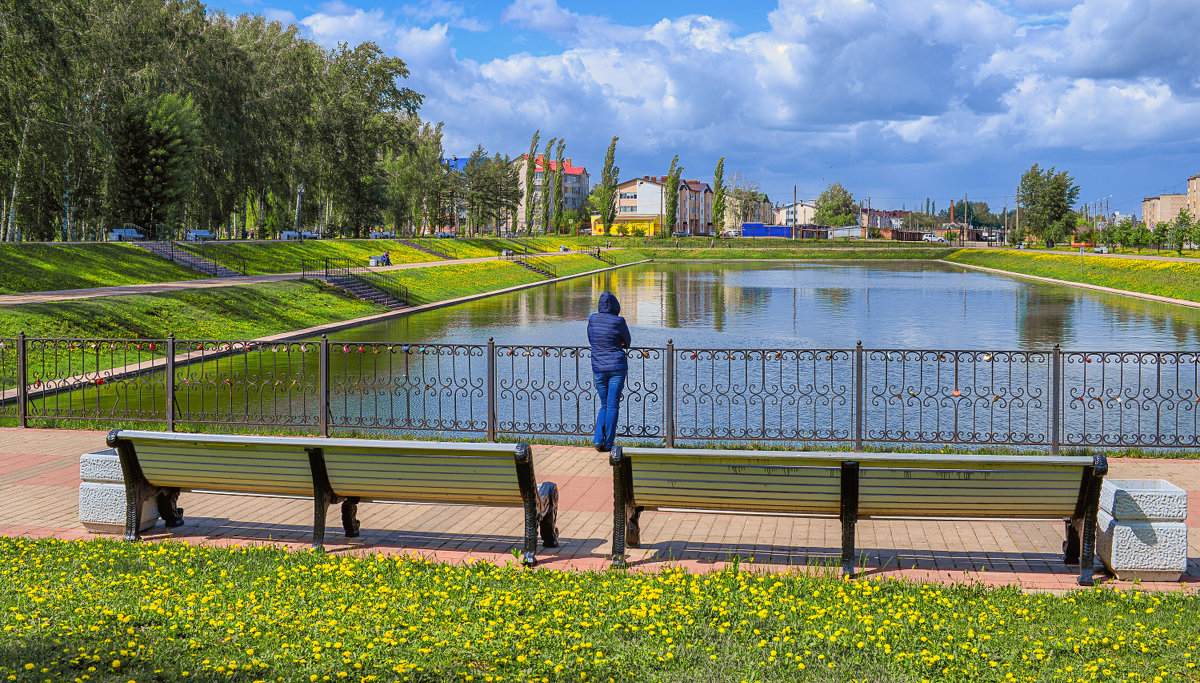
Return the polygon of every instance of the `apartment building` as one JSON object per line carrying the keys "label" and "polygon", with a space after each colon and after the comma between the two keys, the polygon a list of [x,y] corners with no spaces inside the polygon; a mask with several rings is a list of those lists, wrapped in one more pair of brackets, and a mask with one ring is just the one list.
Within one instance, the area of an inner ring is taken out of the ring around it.
{"label": "apartment building", "polygon": [[802,200],[798,202],[785,204],[774,208],[774,225],[805,225],[814,224],[816,210],[814,202]]}
{"label": "apartment building", "polygon": [[1188,179],[1186,196],[1187,198],[1186,204],[1193,221],[1200,220],[1200,173],[1192,176]]}
{"label": "apartment building", "polygon": [[1200,178],[1200,176],[1194,176],[1188,182],[1189,194],[1165,194],[1144,198],[1142,208],[1142,220],[1146,227],[1152,230],[1159,222],[1169,222],[1175,219],[1180,210],[1189,206],[1189,198],[1193,185],[1193,180]]}
{"label": "apartment building", "polygon": [[[639,216],[662,216],[666,210],[666,176],[647,176],[623,181],[618,186],[617,219]],[[697,180],[681,180],[677,210],[678,224],[671,231],[680,231],[693,235],[710,235],[712,231],[712,208],[713,192],[707,183]]]}
{"label": "apartment building", "polygon": [[[552,159],[547,161],[541,153],[534,158],[534,185],[531,193],[525,184],[527,155],[522,155],[518,160],[519,169],[518,174],[522,198],[517,211],[519,229],[528,229],[524,221],[526,202],[531,201],[536,202],[535,206],[540,206],[547,170],[553,171],[557,170],[557,162]],[[590,192],[590,177],[585,167],[573,165],[571,158],[566,158],[563,163],[564,181],[564,210],[569,213],[583,207]]]}

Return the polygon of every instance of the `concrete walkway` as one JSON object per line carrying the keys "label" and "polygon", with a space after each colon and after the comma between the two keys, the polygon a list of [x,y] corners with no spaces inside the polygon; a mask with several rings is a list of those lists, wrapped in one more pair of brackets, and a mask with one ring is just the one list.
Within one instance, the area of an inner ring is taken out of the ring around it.
{"label": "concrete walkway", "polygon": [[[1077,572],[1061,563],[1062,521],[865,520],[859,523],[857,540],[867,577],[1017,586],[1027,590],[1074,590]],[[738,557],[743,567],[835,574],[840,550],[840,524],[836,519],[763,515],[648,512],[642,516],[643,548],[630,551],[632,568],[648,572],[675,564],[696,572],[722,568]],[[0,428],[0,535],[73,539],[95,538],[78,523],[79,454],[104,447],[104,432]],[[342,538],[337,513],[331,513],[326,539],[329,552],[414,553],[453,563],[477,557],[505,564],[521,541],[522,510],[454,505],[363,503],[359,509],[363,535],[349,540]],[[541,566],[558,569],[601,569],[608,566],[612,524],[612,476],[606,457],[590,448],[534,445],[533,450],[538,480],[556,482],[560,488],[560,548],[538,550]],[[278,544],[301,550],[311,543],[312,500],[187,492],[180,499],[187,523],[169,531],[160,524],[145,538],[212,544]],[[1189,490],[1189,556],[1200,559],[1200,470],[1192,460],[1112,459],[1110,478],[1165,478]],[[1145,588],[1194,592],[1200,584],[1200,560],[1192,559],[1181,583],[1141,584]],[[1097,581],[1126,589],[1136,584],[1113,580],[1100,573]]]}

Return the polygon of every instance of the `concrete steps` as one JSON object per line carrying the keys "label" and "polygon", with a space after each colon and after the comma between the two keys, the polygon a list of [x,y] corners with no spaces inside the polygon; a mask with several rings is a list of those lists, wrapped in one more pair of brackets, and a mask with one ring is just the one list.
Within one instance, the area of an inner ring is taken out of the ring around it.
{"label": "concrete steps", "polygon": [[135,242],[136,245],[166,259],[210,276],[215,277],[238,277],[243,275],[213,261],[201,257],[186,251],[169,242]]}
{"label": "concrete steps", "polygon": [[327,280],[328,284],[343,290],[362,300],[382,305],[393,310],[405,307],[407,304],[394,298],[390,295],[358,279],[347,276],[330,276]]}

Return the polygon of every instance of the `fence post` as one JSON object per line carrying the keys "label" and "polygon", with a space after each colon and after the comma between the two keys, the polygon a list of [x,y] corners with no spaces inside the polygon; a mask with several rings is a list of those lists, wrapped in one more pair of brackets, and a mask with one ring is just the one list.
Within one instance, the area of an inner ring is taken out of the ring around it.
{"label": "fence post", "polygon": [[175,336],[172,331],[168,336],[165,349],[166,357],[165,381],[166,387],[166,417],[167,431],[171,432],[175,431],[174,403],[175,383]]}
{"label": "fence post", "polygon": [[665,400],[664,405],[664,434],[667,448],[673,448],[675,440],[675,426],[674,422],[675,404],[675,349],[672,338],[667,342],[664,372]]}
{"label": "fence post", "polygon": [[488,442],[495,442],[497,429],[496,418],[496,359],[494,338],[489,338],[486,347],[487,357],[486,402],[487,408],[486,425]]}
{"label": "fence post", "polygon": [[329,343],[326,335],[322,334],[319,349],[319,392],[320,396],[319,421],[318,425],[321,436],[327,438],[329,434],[330,397],[329,376]]}
{"label": "fence post", "polygon": [[854,373],[854,427],[855,451],[863,451],[863,439],[865,418],[864,414],[865,404],[865,384],[864,351],[861,340],[856,341]]}
{"label": "fence post", "polygon": [[1051,435],[1051,451],[1052,455],[1058,455],[1060,450],[1060,433],[1062,389],[1061,349],[1059,344],[1054,345],[1052,357],[1052,386]]}
{"label": "fence post", "polygon": [[28,416],[27,412],[28,394],[27,375],[26,336],[23,330],[18,334],[17,355],[17,375],[16,379],[18,399],[18,423],[20,427],[27,427]]}

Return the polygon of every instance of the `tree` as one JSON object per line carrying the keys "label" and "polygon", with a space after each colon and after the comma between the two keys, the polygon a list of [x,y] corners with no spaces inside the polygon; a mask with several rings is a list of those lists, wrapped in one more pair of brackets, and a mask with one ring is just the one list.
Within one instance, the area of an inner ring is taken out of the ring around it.
{"label": "tree", "polygon": [[1152,241],[1157,250],[1161,251],[1164,245],[1168,243],[1171,234],[1173,223],[1162,221],[1157,224],[1152,232]]}
{"label": "tree", "polygon": [[567,219],[564,202],[565,168],[564,158],[565,146],[565,140],[559,139],[556,147],[555,162],[556,170],[554,174],[553,193],[554,221],[556,232],[563,233],[567,232]]}
{"label": "tree", "polygon": [[1033,235],[1041,239],[1050,247],[1066,238],[1073,230],[1074,222],[1071,207],[1078,198],[1080,188],[1066,171],[1059,172],[1053,167],[1043,171],[1036,163],[1022,175],[1018,199],[1025,225]]}
{"label": "tree", "polygon": [[181,201],[191,188],[195,149],[198,145],[198,121],[190,99],[169,93],[149,102],[141,98],[133,98],[127,102],[121,126],[114,137],[117,173],[116,179],[115,215],[120,222],[131,222],[152,231],[158,223],[171,223],[181,212]]}
{"label": "tree", "polygon": [[525,213],[524,218],[526,231],[531,233],[533,229],[535,212],[534,199],[535,175],[536,169],[535,159],[540,138],[540,130],[536,130],[532,137],[530,148],[526,158],[524,183],[525,191]]}
{"label": "tree", "polygon": [[1130,237],[1130,242],[1136,249],[1139,254],[1141,249],[1149,244],[1153,238],[1153,234],[1144,223],[1134,228]]}
{"label": "tree", "polygon": [[678,155],[675,155],[670,164],[664,187],[665,197],[665,215],[664,236],[675,231],[678,223],[677,217],[679,200],[679,190],[680,178],[683,168],[678,165]]}
{"label": "tree", "polygon": [[1186,207],[1181,209],[1179,213],[1170,225],[1170,238],[1172,247],[1181,255],[1190,239],[1193,228],[1193,221],[1189,210]]}
{"label": "tree", "polygon": [[828,186],[821,194],[816,203],[815,221],[819,224],[833,226],[844,226],[856,224],[858,216],[858,207],[854,202],[852,195],[837,181]]}
{"label": "tree", "polygon": [[715,234],[720,235],[724,227],[724,217],[726,205],[726,187],[724,183],[724,167],[725,157],[721,157],[718,161],[714,170],[713,183],[713,200],[712,204],[713,220],[713,229]]}
{"label": "tree", "polygon": [[619,168],[615,164],[615,147],[618,140],[618,136],[613,136],[607,151],[601,175],[601,182],[588,197],[590,202],[594,196],[593,211],[600,216],[605,235],[610,234],[615,218],[618,195],[618,188]]}
{"label": "tree", "polygon": [[551,138],[547,142],[543,156],[542,187],[540,199],[540,229],[548,234],[551,232],[550,222],[552,205],[550,189],[553,185],[554,169],[551,168],[551,154],[557,138]]}

